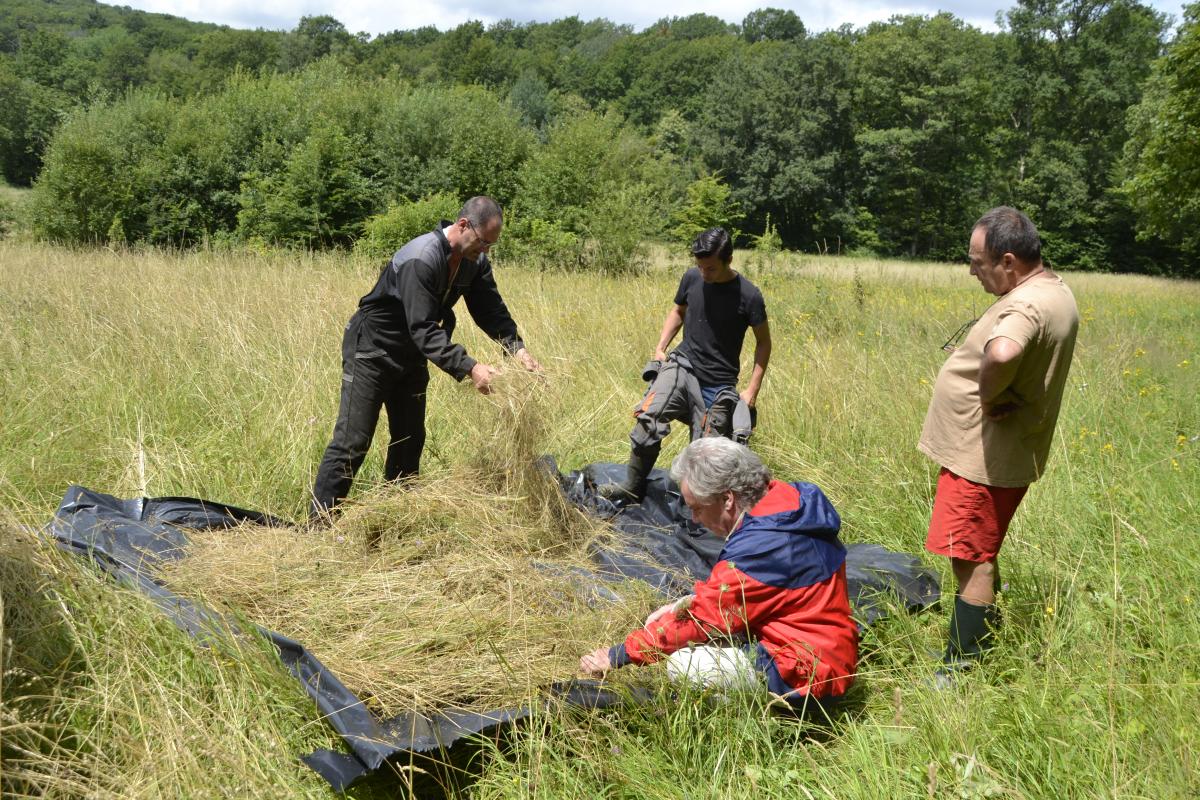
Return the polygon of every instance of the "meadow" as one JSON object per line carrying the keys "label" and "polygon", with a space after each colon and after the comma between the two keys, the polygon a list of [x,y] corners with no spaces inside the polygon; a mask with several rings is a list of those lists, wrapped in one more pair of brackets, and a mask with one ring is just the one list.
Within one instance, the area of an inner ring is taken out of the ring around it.
{"label": "meadow", "polygon": [[[0,556],[3,788],[6,797],[329,797],[329,788],[296,759],[338,741],[265,645],[242,637],[205,649],[179,632],[144,600],[39,544],[31,531],[47,522],[72,482],[121,497],[187,494],[299,520],[336,412],[341,328],[376,277],[379,263],[345,255],[239,251],[74,250],[0,242]],[[846,712],[823,724],[779,718],[753,697],[724,704],[691,694],[625,712],[548,711],[502,744],[486,746],[459,790],[472,797],[1179,798],[1200,795],[1200,591],[1200,284],[1143,277],[1066,273],[1083,320],[1048,474],[1032,488],[1013,524],[1003,557],[1005,627],[989,660],[949,692],[924,686],[944,637],[945,612],[893,618],[866,632],[859,679]],[[936,468],[914,448],[946,338],[991,302],[964,266],[781,254],[768,264],[740,251],[735,260],[766,296],[774,345],[752,444],[779,477],[820,484],[843,515],[843,538],[921,554]],[[429,501],[428,523],[465,547],[488,530],[509,531],[504,558],[482,551],[495,592],[521,587],[520,559],[578,545],[596,531],[523,501],[524,485],[488,482],[486,468],[510,464],[514,404],[531,402],[539,420],[527,449],[552,454],[564,469],[626,457],[631,408],[642,394],[641,374],[686,260],[661,249],[646,272],[626,277],[535,270],[499,259],[498,282],[530,349],[547,368],[542,381],[506,375],[497,394],[487,398],[435,371],[430,387],[427,447],[421,483],[407,495],[379,484],[380,448],[368,456],[344,521],[312,547],[328,548],[345,532],[342,555],[369,570],[360,531],[391,531],[411,543]],[[484,360],[504,360],[462,312],[456,337]],[[633,608],[574,636],[606,636],[639,613]],[[402,786],[429,771],[416,763],[398,766]],[[687,438],[678,428],[659,462],[665,464]],[[352,796],[384,796],[388,787],[371,783]],[[303,539],[281,571],[300,569]],[[536,685],[502,688],[529,697]],[[551,666],[570,679],[569,658]],[[947,566],[925,555],[947,580]]]}

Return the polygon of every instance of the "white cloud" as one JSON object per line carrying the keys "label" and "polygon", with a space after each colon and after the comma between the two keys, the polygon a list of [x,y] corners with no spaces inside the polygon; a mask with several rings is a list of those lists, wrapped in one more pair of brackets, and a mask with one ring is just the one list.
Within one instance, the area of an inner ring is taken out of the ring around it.
{"label": "white cloud", "polygon": [[[252,4],[236,0],[125,0],[131,7],[243,28],[293,29],[302,16],[328,14],[341,21],[351,33],[366,32],[372,35],[433,25],[444,31],[474,18],[488,24],[507,18],[520,22],[548,21],[576,15],[585,20],[601,17],[641,30],[661,18],[704,12],[738,24],[750,11],[764,7],[788,8],[796,12],[810,31],[823,31],[848,23],[857,27],[898,14],[933,14],[943,9],[980,28],[994,30],[996,13],[1012,6],[1015,2],[976,0],[942,0],[884,3],[873,0],[811,0],[807,2],[760,0],[662,0],[653,4],[640,0],[613,0],[601,6],[579,0],[499,0],[473,5],[471,0],[448,9],[429,2],[410,0],[261,0]],[[1149,0],[1158,9],[1181,17],[1181,0]]]}

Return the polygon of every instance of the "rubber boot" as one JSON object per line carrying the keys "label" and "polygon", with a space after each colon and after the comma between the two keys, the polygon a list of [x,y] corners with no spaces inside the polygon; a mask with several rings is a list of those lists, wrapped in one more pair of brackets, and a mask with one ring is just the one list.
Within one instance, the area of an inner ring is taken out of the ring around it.
{"label": "rubber boot", "polygon": [[990,648],[993,636],[993,628],[999,624],[999,609],[994,605],[981,606],[968,603],[960,597],[956,596],[950,623],[947,648],[943,660],[945,664],[970,666],[979,660],[985,651]]}
{"label": "rubber boot", "polygon": [[934,683],[939,689],[951,684],[956,675],[973,667],[992,645],[993,631],[1000,624],[1000,612],[995,604],[984,606],[971,604],[956,595],[949,626],[947,647],[942,659],[943,663],[935,673]]}
{"label": "rubber boot", "polygon": [[630,504],[641,503],[645,496],[648,476],[658,456],[658,449],[650,450],[631,450],[625,480],[618,483],[607,483],[597,486],[597,494],[612,502],[622,502]]}

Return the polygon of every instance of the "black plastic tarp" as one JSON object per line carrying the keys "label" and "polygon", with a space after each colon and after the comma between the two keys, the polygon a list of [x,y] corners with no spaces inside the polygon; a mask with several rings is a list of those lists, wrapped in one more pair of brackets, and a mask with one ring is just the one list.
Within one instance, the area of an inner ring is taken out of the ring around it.
{"label": "black plastic tarp", "polygon": [[[123,500],[72,485],[67,492],[48,530],[60,547],[92,561],[116,579],[144,593],[183,630],[201,639],[233,624],[208,609],[172,593],[158,579],[158,565],[186,555],[187,531],[233,528],[246,522],[276,527],[291,527],[291,523],[259,513],[208,501],[178,497]],[[594,570],[572,570],[580,589],[601,603],[615,598],[607,582],[639,578],[666,595],[686,594],[694,580],[707,576],[721,548],[721,540],[693,523],[674,486],[661,470],[654,471],[645,503],[620,509],[595,495],[593,482],[619,476],[620,466],[601,463],[563,477],[554,471],[568,499],[583,509],[609,518],[617,534],[614,546],[593,549]],[[350,753],[320,750],[302,759],[339,791],[383,766],[389,759],[444,750],[463,738],[511,724],[530,715],[532,706],[476,711],[449,710],[428,715],[407,713],[381,720],[302,644],[275,632],[257,628],[278,649],[282,662],[315,702],[322,717],[343,737]],[[938,601],[937,579],[914,558],[873,545],[852,545],[848,548],[847,573],[857,617],[869,625],[895,606],[917,611]],[[603,707],[631,701],[629,695],[612,693],[595,681],[573,680],[546,687],[545,698],[578,706]]]}
{"label": "black plastic tarp", "polygon": [[[722,548],[723,540],[694,523],[675,485],[661,468],[652,471],[643,503],[626,507],[614,504],[595,494],[595,485],[624,478],[625,465],[595,464],[559,479],[564,492],[575,505],[611,519],[612,526],[623,534],[615,547],[597,548],[592,554],[599,578],[625,577],[643,580],[667,595],[681,596],[691,591],[693,582],[708,577]],[[936,604],[941,596],[936,574],[912,555],[891,551],[876,544],[854,543],[847,545],[846,567],[848,588],[856,619],[863,625],[873,624],[896,608],[917,612]]]}

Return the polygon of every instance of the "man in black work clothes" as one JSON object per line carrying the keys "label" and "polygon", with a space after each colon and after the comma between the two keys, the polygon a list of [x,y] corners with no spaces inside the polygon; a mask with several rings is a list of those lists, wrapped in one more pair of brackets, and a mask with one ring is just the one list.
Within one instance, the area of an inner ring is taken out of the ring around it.
{"label": "man in black work clothes", "polygon": [[[713,434],[745,442],[750,432],[752,415],[770,357],[771,343],[764,301],[758,287],[732,269],[733,247],[730,235],[722,228],[713,228],[698,234],[690,249],[696,265],[683,274],[673,304],[664,321],[652,361],[643,377],[651,382],[640,404],[634,409],[635,425],[630,435],[632,447],[624,481],[599,485],[598,492],[611,501],[642,502],[648,478],[674,419],[690,424],[692,440]],[[754,365],[746,389],[737,391],[741,351],[747,328],[755,335]],[[684,333],[681,345],[668,355],[666,351],[682,326]]]}
{"label": "man in black work clothes", "polygon": [[538,372],[540,365],[525,348],[495,282],[487,252],[498,240],[503,222],[501,207],[491,197],[477,196],[465,203],[456,222],[444,222],[440,227],[405,244],[384,268],[373,290],[359,301],[359,308],[346,327],[342,345],[343,372],[340,405],[332,439],[319,466],[312,497],[311,517],[322,518],[348,494],[352,481],[368,451],[382,406],[387,409],[390,437],[385,463],[384,480],[397,480],[417,474],[425,439],[425,395],[429,377],[427,360],[460,381],[469,375],[478,392],[489,394],[496,369],[469,356],[463,346],[450,341],[456,320],[452,307],[462,296],[475,323],[527,369]]}

